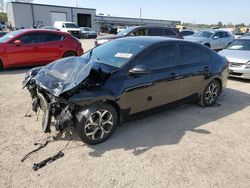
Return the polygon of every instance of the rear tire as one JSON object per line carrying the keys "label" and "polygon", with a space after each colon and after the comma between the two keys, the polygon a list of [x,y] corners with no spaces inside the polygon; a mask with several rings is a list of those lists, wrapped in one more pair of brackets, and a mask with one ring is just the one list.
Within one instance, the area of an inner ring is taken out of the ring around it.
{"label": "rear tire", "polygon": [[70,52],[66,52],[63,56],[63,58],[75,56],[77,56],[77,54],[75,52],[71,51]]}
{"label": "rear tire", "polygon": [[200,98],[200,100],[198,104],[203,107],[208,107],[214,105],[217,100],[219,95],[220,95],[221,90],[221,86],[219,82],[215,79],[208,83],[208,84],[204,90]]}
{"label": "rear tire", "polygon": [[[76,132],[84,143],[91,145],[95,145],[103,142],[110,138],[115,130],[118,124],[118,116],[117,112],[114,107],[108,104],[104,104],[94,109],[88,117],[81,116],[76,118],[75,128]],[[80,112],[77,114],[81,114],[81,110]]]}

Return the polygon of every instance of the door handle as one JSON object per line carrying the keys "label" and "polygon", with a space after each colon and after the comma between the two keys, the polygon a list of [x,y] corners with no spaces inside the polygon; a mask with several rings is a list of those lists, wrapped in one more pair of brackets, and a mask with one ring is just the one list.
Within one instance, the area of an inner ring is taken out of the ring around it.
{"label": "door handle", "polygon": [[169,75],[171,75],[171,78],[175,78],[177,75],[177,73],[173,72]]}
{"label": "door handle", "polygon": [[209,72],[209,67],[206,66],[204,69],[204,72]]}

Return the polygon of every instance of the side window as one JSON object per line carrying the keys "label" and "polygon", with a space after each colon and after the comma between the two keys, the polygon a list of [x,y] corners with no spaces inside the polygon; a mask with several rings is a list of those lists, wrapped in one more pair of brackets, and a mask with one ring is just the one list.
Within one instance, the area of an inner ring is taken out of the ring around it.
{"label": "side window", "polygon": [[221,36],[220,32],[216,32],[218,33],[215,33],[213,37],[221,38]]}
{"label": "side window", "polygon": [[38,33],[30,33],[32,34],[27,34],[20,37],[18,40],[22,40],[20,41],[24,44],[33,44],[40,43],[40,34]]}
{"label": "side window", "polygon": [[141,64],[143,64],[152,70],[157,69],[163,68],[172,67],[177,65],[177,56],[175,46],[174,44],[168,44],[163,46],[157,47],[154,49],[150,51],[139,60]]}
{"label": "side window", "polygon": [[180,51],[181,63],[183,65],[188,64],[195,63],[203,61],[202,52],[197,46],[190,44],[180,44],[179,47]]}
{"label": "side window", "polygon": [[148,35],[151,36],[162,36],[163,34],[163,29],[161,28],[149,28],[149,30]]}
{"label": "side window", "polygon": [[226,32],[221,32],[221,37],[224,38],[229,37],[228,33]]}
{"label": "side window", "polygon": [[144,28],[140,29],[139,29],[133,32],[133,35],[136,36],[146,36],[147,34],[147,30]]}
{"label": "side window", "polygon": [[41,42],[51,42],[60,41],[64,39],[64,36],[58,34],[50,33],[41,33]]}
{"label": "side window", "polygon": [[164,35],[167,36],[177,36],[177,34],[173,31],[169,29],[164,29]]}

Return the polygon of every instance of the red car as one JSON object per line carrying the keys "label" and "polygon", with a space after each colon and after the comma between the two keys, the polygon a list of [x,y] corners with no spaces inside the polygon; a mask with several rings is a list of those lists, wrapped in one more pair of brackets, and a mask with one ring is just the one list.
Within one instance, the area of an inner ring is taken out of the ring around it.
{"label": "red car", "polygon": [[10,33],[0,38],[0,69],[25,66],[32,66],[48,64],[49,63],[60,58],[72,56],[79,56],[84,53],[80,42],[75,38],[69,34],[64,32],[49,30],[42,30],[38,29],[34,30],[30,29],[25,29],[23,30],[18,30]]}

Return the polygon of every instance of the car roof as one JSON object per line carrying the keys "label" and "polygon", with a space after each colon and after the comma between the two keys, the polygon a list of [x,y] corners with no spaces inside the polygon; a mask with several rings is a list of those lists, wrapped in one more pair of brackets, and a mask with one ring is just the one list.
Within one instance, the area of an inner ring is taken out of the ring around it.
{"label": "car roof", "polygon": [[58,30],[44,29],[23,29],[19,31],[22,31],[23,33],[34,32],[48,32],[61,34],[65,34],[65,32],[57,31]]}
{"label": "car roof", "polygon": [[133,42],[137,42],[141,44],[146,44],[150,45],[151,44],[155,44],[163,42],[172,41],[183,41],[180,39],[171,38],[167,37],[155,36],[133,36],[131,37],[125,37],[117,39],[115,40],[120,40],[129,42],[129,41]]}

